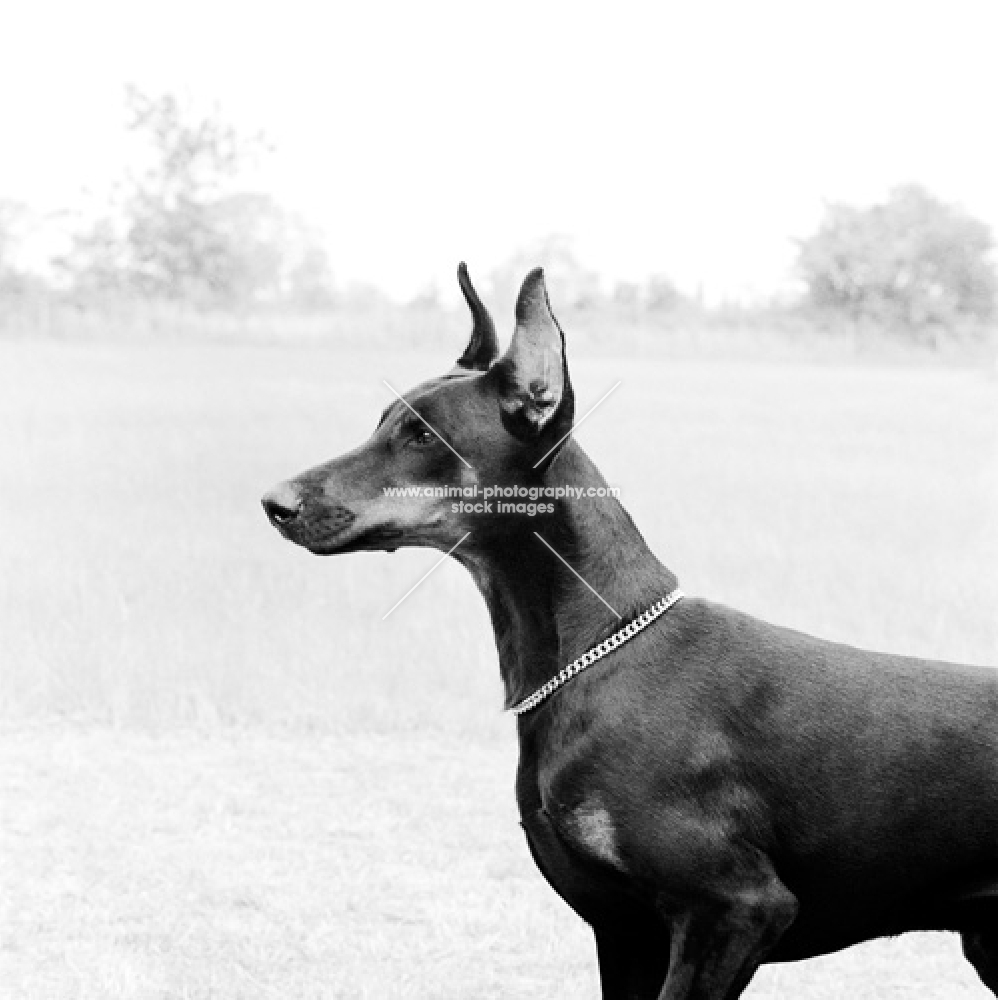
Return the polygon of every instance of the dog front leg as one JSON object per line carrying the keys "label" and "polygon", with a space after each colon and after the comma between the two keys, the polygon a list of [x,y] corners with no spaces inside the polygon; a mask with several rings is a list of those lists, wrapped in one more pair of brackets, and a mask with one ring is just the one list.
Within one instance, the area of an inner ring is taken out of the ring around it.
{"label": "dog front leg", "polygon": [[618,919],[605,923],[594,923],[593,928],[597,946],[602,1000],[654,1000],[659,997],[668,971],[669,952],[668,933],[661,921],[653,915],[639,919]]}
{"label": "dog front leg", "polygon": [[766,955],[776,944],[796,915],[797,900],[776,877],[762,888],[740,891],[729,898],[680,912],[671,921],[671,950],[668,974],[659,1000],[734,1000],[741,995]]}

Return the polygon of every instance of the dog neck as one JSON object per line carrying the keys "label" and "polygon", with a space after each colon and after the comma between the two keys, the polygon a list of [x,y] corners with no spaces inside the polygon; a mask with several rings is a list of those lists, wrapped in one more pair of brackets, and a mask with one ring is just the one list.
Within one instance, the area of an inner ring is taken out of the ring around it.
{"label": "dog neck", "polygon": [[[554,500],[555,514],[502,516],[503,532],[475,532],[454,556],[469,569],[487,604],[491,614],[508,708],[546,682],[564,666],[676,587],[678,579],[653,555],[625,509],[615,497],[573,497]],[[604,477],[576,443],[570,440],[543,476],[543,486],[607,487]]]}

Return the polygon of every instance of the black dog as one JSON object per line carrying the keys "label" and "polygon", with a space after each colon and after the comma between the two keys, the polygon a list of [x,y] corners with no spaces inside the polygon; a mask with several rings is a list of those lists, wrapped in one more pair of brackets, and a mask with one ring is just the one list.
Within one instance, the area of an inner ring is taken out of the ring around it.
{"label": "black dog", "polygon": [[[528,274],[518,298],[513,344],[500,360],[494,327],[461,265],[458,276],[476,322],[469,345],[452,373],[414,389],[387,409],[366,445],[276,487],[262,501],[270,519],[286,537],[320,555],[421,544],[448,551],[471,572],[490,609],[509,707],[518,712],[520,755],[516,794],[532,856],[552,886],[595,931],[604,998],[728,999],[739,996],[761,963],[805,959],[876,937],[921,929],[956,930],[980,978],[998,996],[998,672],[867,652],[773,626],[704,600],[680,598],[675,577],[652,553],[617,500],[545,496],[546,487],[606,485],[571,435],[574,406],[562,332],[551,313],[540,269]],[[506,507],[485,518],[454,501],[493,484],[527,491],[555,508],[542,522]],[[385,491],[408,485],[446,487],[414,498]]]}

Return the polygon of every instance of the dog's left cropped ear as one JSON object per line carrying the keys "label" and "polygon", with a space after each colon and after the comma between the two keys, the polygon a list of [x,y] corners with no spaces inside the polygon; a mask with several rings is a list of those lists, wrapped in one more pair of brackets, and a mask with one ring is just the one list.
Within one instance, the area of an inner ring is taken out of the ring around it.
{"label": "dog's left cropped ear", "polygon": [[525,279],[516,302],[516,327],[509,349],[493,369],[498,386],[502,423],[511,434],[524,442],[547,441],[553,443],[570,430],[574,416],[574,396],[568,372],[563,334],[551,310],[542,268],[535,268]]}

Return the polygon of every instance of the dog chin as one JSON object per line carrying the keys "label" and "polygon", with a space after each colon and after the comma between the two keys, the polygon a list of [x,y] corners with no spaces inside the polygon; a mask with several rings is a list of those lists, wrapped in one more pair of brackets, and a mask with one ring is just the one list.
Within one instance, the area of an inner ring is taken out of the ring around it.
{"label": "dog chin", "polygon": [[373,551],[382,550],[393,552],[401,545],[403,534],[401,529],[382,526],[355,532],[347,529],[328,538],[304,540],[298,542],[313,554],[323,556],[343,554],[358,551]]}

